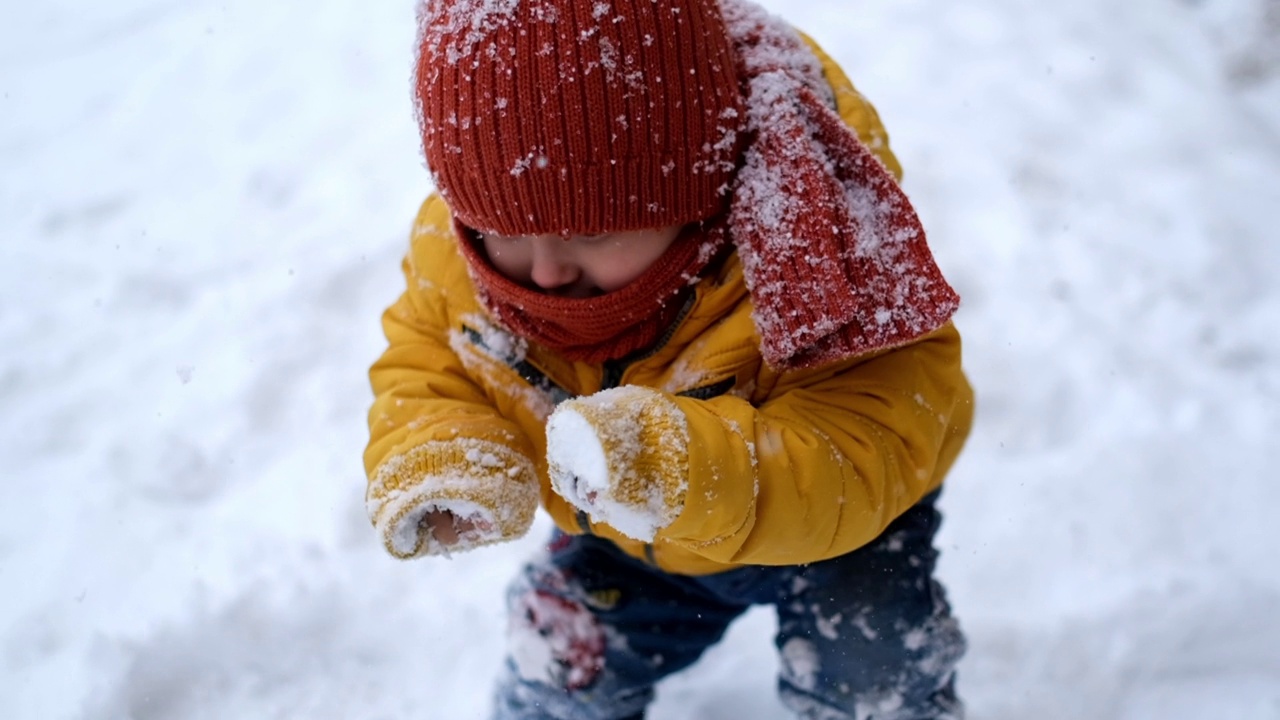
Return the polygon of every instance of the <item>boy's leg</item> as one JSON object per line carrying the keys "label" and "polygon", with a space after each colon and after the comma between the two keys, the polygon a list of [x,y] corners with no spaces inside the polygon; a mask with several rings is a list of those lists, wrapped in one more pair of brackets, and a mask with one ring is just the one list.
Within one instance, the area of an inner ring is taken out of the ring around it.
{"label": "boy's leg", "polygon": [[933,505],[935,493],[892,523],[876,541],[847,555],[798,568],[795,579],[780,597],[778,647],[782,658],[779,688],[783,702],[801,718],[812,720],[954,720],[964,715],[954,691],[954,668],[965,649],[965,640],[951,613],[942,587],[932,578],[937,554],[931,542],[941,519]]}
{"label": "boy's leg", "polygon": [[693,663],[705,649],[720,639],[729,623],[747,607],[715,598],[687,578],[665,574],[621,553],[612,543],[592,536],[570,536],[556,532],[546,552],[527,564],[508,591],[509,653],[497,690],[495,720],[639,720],[653,697],[653,686],[658,680]]}

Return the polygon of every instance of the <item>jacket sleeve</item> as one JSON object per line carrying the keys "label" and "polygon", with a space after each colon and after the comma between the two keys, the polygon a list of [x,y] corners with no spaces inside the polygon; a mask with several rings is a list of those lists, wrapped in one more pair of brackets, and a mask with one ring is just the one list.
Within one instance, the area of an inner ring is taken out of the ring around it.
{"label": "jacket sleeve", "polygon": [[[679,517],[658,533],[655,542],[671,542],[713,560],[730,563],[785,564],[809,562],[846,553],[871,541],[896,517],[940,484],[959,452],[972,424],[973,393],[962,371],[960,336],[951,323],[911,345],[828,367],[760,378],[761,385],[776,383],[758,406],[731,396],[704,401],[674,397],[687,425],[687,487]],[[888,136],[874,107],[856,90],[842,69],[807,36],[833,90],[840,115],[897,179],[903,170],[888,145]]]}
{"label": "jacket sleeve", "polygon": [[703,401],[675,397],[688,427],[687,491],[680,515],[657,536],[720,563],[795,564],[841,555],[872,541],[895,518],[940,484],[959,452],[972,422],[972,392],[960,368],[960,339],[954,327],[949,325],[915,344],[825,370],[784,375],[768,400],[756,408],[743,399],[726,397]]}
{"label": "jacket sleeve", "polygon": [[[436,554],[517,538],[527,532],[538,503],[538,483],[530,443],[514,423],[500,415],[484,392],[468,375],[456,353],[451,348],[445,301],[449,290],[468,286],[450,236],[447,210],[437,197],[426,201],[415,225],[411,249],[403,264],[407,289],[383,315],[382,324],[389,346],[369,371],[375,399],[369,414],[370,438],[364,457],[368,481],[366,500],[368,513],[387,550],[399,559]],[[438,547],[430,535],[419,530],[420,519],[431,509],[447,510],[475,522],[477,529],[449,548]]]}

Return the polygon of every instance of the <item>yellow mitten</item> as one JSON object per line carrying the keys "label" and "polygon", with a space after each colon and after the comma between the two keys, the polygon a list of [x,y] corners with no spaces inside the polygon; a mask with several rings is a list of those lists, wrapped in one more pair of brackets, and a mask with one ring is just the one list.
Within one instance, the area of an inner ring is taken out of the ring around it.
{"label": "yellow mitten", "polygon": [[[401,559],[442,554],[519,538],[527,532],[533,520],[539,501],[536,474],[532,460],[504,445],[483,440],[458,438],[453,440],[429,442],[384,462],[375,473],[366,495],[367,510],[388,552]],[[447,511],[457,518],[469,521],[469,529],[459,535],[458,542],[445,546],[435,540],[429,529],[422,525],[422,518],[432,510]]]}
{"label": "yellow mitten", "polygon": [[627,385],[561,403],[547,422],[547,455],[552,489],[596,521],[608,524],[626,536],[643,541],[651,541],[658,530],[671,524],[683,509],[687,487],[688,459],[688,430],[684,414],[669,395],[647,388]]}

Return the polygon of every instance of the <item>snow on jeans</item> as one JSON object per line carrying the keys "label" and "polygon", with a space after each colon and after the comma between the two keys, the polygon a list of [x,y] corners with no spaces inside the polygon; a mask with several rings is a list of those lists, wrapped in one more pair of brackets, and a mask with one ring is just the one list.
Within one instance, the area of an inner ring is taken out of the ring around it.
{"label": "snow on jeans", "polygon": [[510,653],[497,689],[495,720],[641,720],[659,679],[687,667],[722,636],[730,622],[753,604],[775,605],[779,629],[775,642],[782,660],[778,686],[782,700],[799,718],[829,720],[931,720],[963,716],[954,691],[954,668],[966,645],[933,572],[937,554],[932,541],[940,521],[933,493],[891,524],[874,542],[847,555],[807,565],[775,567],[749,566],[709,576],[670,575],[622,553],[609,540],[555,532],[546,552],[527,565],[508,591]]}

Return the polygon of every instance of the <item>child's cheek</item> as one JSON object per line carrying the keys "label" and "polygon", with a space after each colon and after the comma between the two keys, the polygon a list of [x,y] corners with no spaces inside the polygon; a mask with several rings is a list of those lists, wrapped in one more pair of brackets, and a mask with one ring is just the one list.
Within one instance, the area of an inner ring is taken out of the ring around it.
{"label": "child's cheek", "polygon": [[498,243],[486,242],[485,248],[490,261],[496,270],[509,279],[522,283],[528,282],[531,275],[531,262],[527,252],[522,252],[517,244],[509,243],[504,246]]}
{"label": "child's cheek", "polygon": [[639,249],[626,247],[622,248],[608,247],[594,254],[587,268],[595,285],[608,293],[621,289],[643,274],[653,261],[643,253],[643,248]]}

